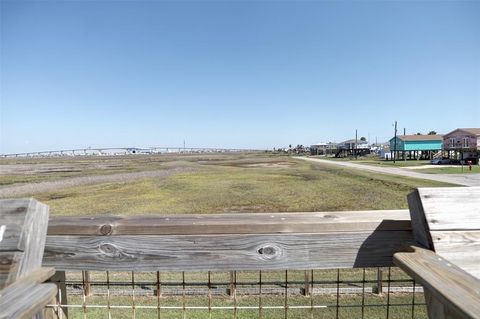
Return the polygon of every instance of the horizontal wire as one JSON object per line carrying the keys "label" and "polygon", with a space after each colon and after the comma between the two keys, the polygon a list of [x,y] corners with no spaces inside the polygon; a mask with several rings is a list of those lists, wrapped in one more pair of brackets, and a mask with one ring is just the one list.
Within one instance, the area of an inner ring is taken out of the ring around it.
{"label": "horizontal wire", "polygon": [[[78,285],[83,284],[81,280],[70,280],[66,281],[53,281],[56,283],[64,283],[68,285]],[[136,286],[152,285],[152,286],[156,285],[156,281],[135,281]],[[338,283],[343,284],[360,284],[365,281],[359,280],[344,280],[338,282]],[[262,281],[262,285],[283,285],[285,281]],[[413,282],[413,279],[393,279],[389,281],[392,283],[404,283]],[[126,285],[131,286],[131,282],[117,281],[111,281],[109,285]],[[90,279],[88,284],[99,286],[106,285],[106,281],[93,281]],[[166,281],[161,284],[167,286],[178,286],[182,285],[182,282],[170,282]],[[199,286],[207,284],[203,281],[187,282],[189,286]],[[337,284],[337,282],[338,281],[314,281],[313,284]],[[245,282],[239,281],[236,285],[258,285],[260,282]],[[211,284],[212,286],[217,285],[228,285],[231,283],[226,281],[222,282],[213,282],[212,280]],[[303,285],[305,281],[299,280],[301,281],[289,281],[289,284],[296,284]],[[366,280],[365,283],[377,283],[377,279],[373,280]],[[382,281],[387,282],[387,279]]]}
{"label": "horizontal wire", "polygon": [[[184,309],[195,310],[209,310],[209,306],[165,306],[157,307],[159,306],[136,305],[135,308],[138,309],[167,309],[180,310]],[[262,306],[261,307],[255,306],[211,306],[210,309],[215,310],[225,310],[244,309],[248,310],[249,309],[285,309],[285,306]],[[133,307],[130,305],[126,306],[122,305],[86,305],[85,308],[95,308],[126,309],[130,309]],[[70,304],[66,305],[57,305],[51,304],[46,306],[49,308],[61,307],[74,308],[83,308],[83,305]],[[294,305],[290,306],[290,305],[286,308],[293,309],[308,309],[312,308],[312,305]],[[325,308],[336,308],[338,305],[313,305],[314,309]],[[337,307],[344,308],[349,308],[362,307],[362,304],[355,304],[353,305],[340,305]],[[390,304],[390,307],[411,307],[411,303],[406,304]],[[367,304],[369,305],[364,305],[364,307],[386,307],[388,304]],[[427,305],[424,303],[418,303],[417,306],[423,305]]]}

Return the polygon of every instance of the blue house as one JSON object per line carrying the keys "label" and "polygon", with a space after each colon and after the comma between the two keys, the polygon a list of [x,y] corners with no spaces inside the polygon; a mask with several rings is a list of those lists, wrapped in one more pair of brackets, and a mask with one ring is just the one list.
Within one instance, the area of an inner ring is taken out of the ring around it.
{"label": "blue house", "polygon": [[390,149],[393,157],[394,154],[396,159],[400,158],[405,159],[408,157],[410,159],[431,159],[434,155],[442,150],[443,146],[443,135],[400,135],[395,138],[390,139]]}

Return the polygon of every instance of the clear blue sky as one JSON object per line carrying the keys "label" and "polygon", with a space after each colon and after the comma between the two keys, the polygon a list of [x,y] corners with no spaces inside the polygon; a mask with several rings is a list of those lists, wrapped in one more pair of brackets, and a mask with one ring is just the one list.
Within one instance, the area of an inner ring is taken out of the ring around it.
{"label": "clear blue sky", "polygon": [[210,146],[267,148],[332,140],[339,141],[354,137],[355,128],[364,136],[384,141],[391,137],[395,120],[410,133],[436,131],[444,133],[457,127],[480,127],[480,1],[371,2],[266,2],[218,1],[214,2],[104,1],[52,1],[30,2],[1,0],[1,104],[0,153],[92,146],[157,146],[182,145],[185,138],[187,146]]}

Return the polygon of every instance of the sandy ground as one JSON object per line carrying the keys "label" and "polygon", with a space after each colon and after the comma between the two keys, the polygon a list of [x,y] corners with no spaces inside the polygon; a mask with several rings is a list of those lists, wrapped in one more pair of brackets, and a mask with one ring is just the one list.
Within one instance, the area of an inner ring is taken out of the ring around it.
{"label": "sandy ground", "polygon": [[480,174],[432,174],[422,173],[400,168],[386,167],[379,167],[348,162],[343,162],[312,158],[304,157],[295,157],[298,159],[332,165],[334,165],[374,172],[386,174],[390,174],[422,179],[442,182],[466,186],[480,186]]}
{"label": "sandy ground", "polygon": [[36,183],[20,184],[22,185],[5,186],[0,188],[0,198],[15,197],[34,194],[35,193],[50,192],[65,188],[83,185],[111,182],[122,182],[140,179],[142,178],[159,177],[166,177],[177,173],[195,170],[191,167],[180,167],[182,166],[161,170],[126,173],[121,173],[106,175],[99,175],[65,178],[54,181],[47,181]]}

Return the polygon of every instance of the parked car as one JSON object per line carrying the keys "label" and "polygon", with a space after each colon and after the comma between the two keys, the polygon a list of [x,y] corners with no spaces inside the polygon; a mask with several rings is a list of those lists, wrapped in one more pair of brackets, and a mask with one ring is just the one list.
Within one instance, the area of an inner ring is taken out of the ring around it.
{"label": "parked car", "polygon": [[445,165],[452,164],[453,161],[449,159],[441,158],[443,159],[435,159],[431,160],[430,164],[431,163],[433,165]]}

